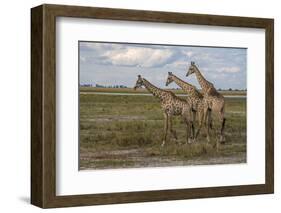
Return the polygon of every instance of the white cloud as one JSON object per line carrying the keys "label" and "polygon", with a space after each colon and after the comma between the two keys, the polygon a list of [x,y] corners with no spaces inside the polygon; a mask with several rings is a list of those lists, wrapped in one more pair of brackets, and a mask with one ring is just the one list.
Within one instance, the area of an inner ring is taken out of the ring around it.
{"label": "white cloud", "polygon": [[80,45],[81,48],[84,48],[95,51],[101,51],[113,49],[122,49],[123,47],[124,46],[120,44],[104,43],[99,43],[85,42],[81,42]]}
{"label": "white cloud", "polygon": [[135,47],[134,48],[130,47],[130,48],[106,51],[106,52],[101,56],[106,58],[107,62],[113,64],[113,65],[126,66],[136,66],[149,67],[153,67],[161,65],[165,63],[172,57],[173,53],[171,50],[167,49],[155,49],[151,48]]}
{"label": "white cloud", "polygon": [[194,52],[192,51],[183,51],[183,54],[187,56],[188,57],[190,57],[194,55]]}
{"label": "white cloud", "polygon": [[[194,47],[153,45],[139,44],[106,43],[80,42],[81,77],[84,73],[93,73],[90,78],[89,74],[83,78],[85,82],[90,82],[88,79],[93,79],[91,82],[99,82],[100,80],[95,74],[100,71],[101,75],[100,78],[104,79],[102,76],[106,73],[113,73],[105,77],[109,84],[113,84],[117,82],[115,71],[120,72],[120,65],[128,78],[128,83],[123,79],[118,79],[122,84],[130,86],[135,80],[137,74],[141,74],[151,80],[157,85],[162,87],[168,71],[184,76],[190,65],[190,61],[194,61],[204,76],[219,88],[246,88],[246,81],[240,81],[239,86],[233,77],[238,77],[242,79],[246,79],[246,51],[242,49],[222,48]],[[197,82],[195,76],[189,79],[192,83]]]}
{"label": "white cloud", "polygon": [[188,61],[175,61],[166,65],[165,66],[165,67],[170,68],[181,68],[181,69],[185,68],[187,69],[189,65]]}
{"label": "white cloud", "polygon": [[232,67],[223,67],[219,69],[218,68],[218,72],[222,73],[226,72],[224,73],[237,73],[241,71],[240,67],[234,66]]}

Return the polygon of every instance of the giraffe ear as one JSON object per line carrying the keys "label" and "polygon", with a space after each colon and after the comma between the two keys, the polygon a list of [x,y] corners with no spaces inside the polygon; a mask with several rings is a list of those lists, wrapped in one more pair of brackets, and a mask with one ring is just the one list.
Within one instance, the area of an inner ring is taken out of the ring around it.
{"label": "giraffe ear", "polygon": [[173,72],[168,72],[169,75],[173,74],[171,73]]}

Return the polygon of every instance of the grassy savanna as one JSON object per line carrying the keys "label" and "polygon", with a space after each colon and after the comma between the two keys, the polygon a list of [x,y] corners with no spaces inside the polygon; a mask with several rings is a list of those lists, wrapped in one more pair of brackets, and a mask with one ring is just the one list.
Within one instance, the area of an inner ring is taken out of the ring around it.
{"label": "grassy savanna", "polygon": [[[89,88],[80,88],[80,169],[134,168],[139,167],[173,166],[190,165],[240,163],[246,162],[246,99],[238,97],[232,98],[226,98],[226,143],[220,146],[218,153],[213,146],[215,139],[215,133],[212,131],[212,143],[208,144],[206,142],[204,130],[202,130],[197,142],[192,144],[185,144],[185,126],[180,117],[173,118],[173,128],[177,131],[178,139],[177,141],[171,138],[163,148],[160,145],[162,141],[164,120],[159,101],[153,96],[101,94],[87,92]],[[133,89],[106,89],[106,92],[113,92],[122,93],[126,90],[131,93]],[[214,129],[218,126],[215,122]],[[147,91],[141,90],[142,94]]]}

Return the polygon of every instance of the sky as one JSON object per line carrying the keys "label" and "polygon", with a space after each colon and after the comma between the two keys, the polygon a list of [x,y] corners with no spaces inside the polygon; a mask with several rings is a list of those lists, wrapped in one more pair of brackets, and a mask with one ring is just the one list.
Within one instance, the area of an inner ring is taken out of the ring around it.
{"label": "sky", "polygon": [[138,75],[141,75],[155,85],[161,88],[179,88],[173,83],[166,87],[165,84],[169,71],[186,81],[194,85],[199,89],[201,89],[194,74],[190,76],[185,77],[191,62],[193,60],[203,75],[208,81],[212,82],[217,89],[247,89],[246,81],[247,71],[246,73],[247,59],[247,49],[243,48],[184,46],[175,46],[152,44],[105,43],[99,42],[84,42],[79,41],[79,56],[80,84],[91,84],[94,86],[97,84],[108,86],[113,85],[123,85],[129,87],[134,87]]}

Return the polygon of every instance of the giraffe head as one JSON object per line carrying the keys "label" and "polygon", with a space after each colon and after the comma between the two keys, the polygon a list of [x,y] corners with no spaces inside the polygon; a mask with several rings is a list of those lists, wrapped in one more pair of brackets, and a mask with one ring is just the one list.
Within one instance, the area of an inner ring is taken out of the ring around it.
{"label": "giraffe head", "polygon": [[141,88],[143,85],[143,80],[141,76],[142,75],[138,75],[138,78],[134,87],[134,90],[138,89],[136,88]]}
{"label": "giraffe head", "polygon": [[167,86],[174,81],[173,79],[172,72],[168,72],[168,76],[166,82],[166,86]]}
{"label": "giraffe head", "polygon": [[194,73],[196,69],[196,67],[195,62],[192,61],[187,73],[186,76],[188,76]]}

